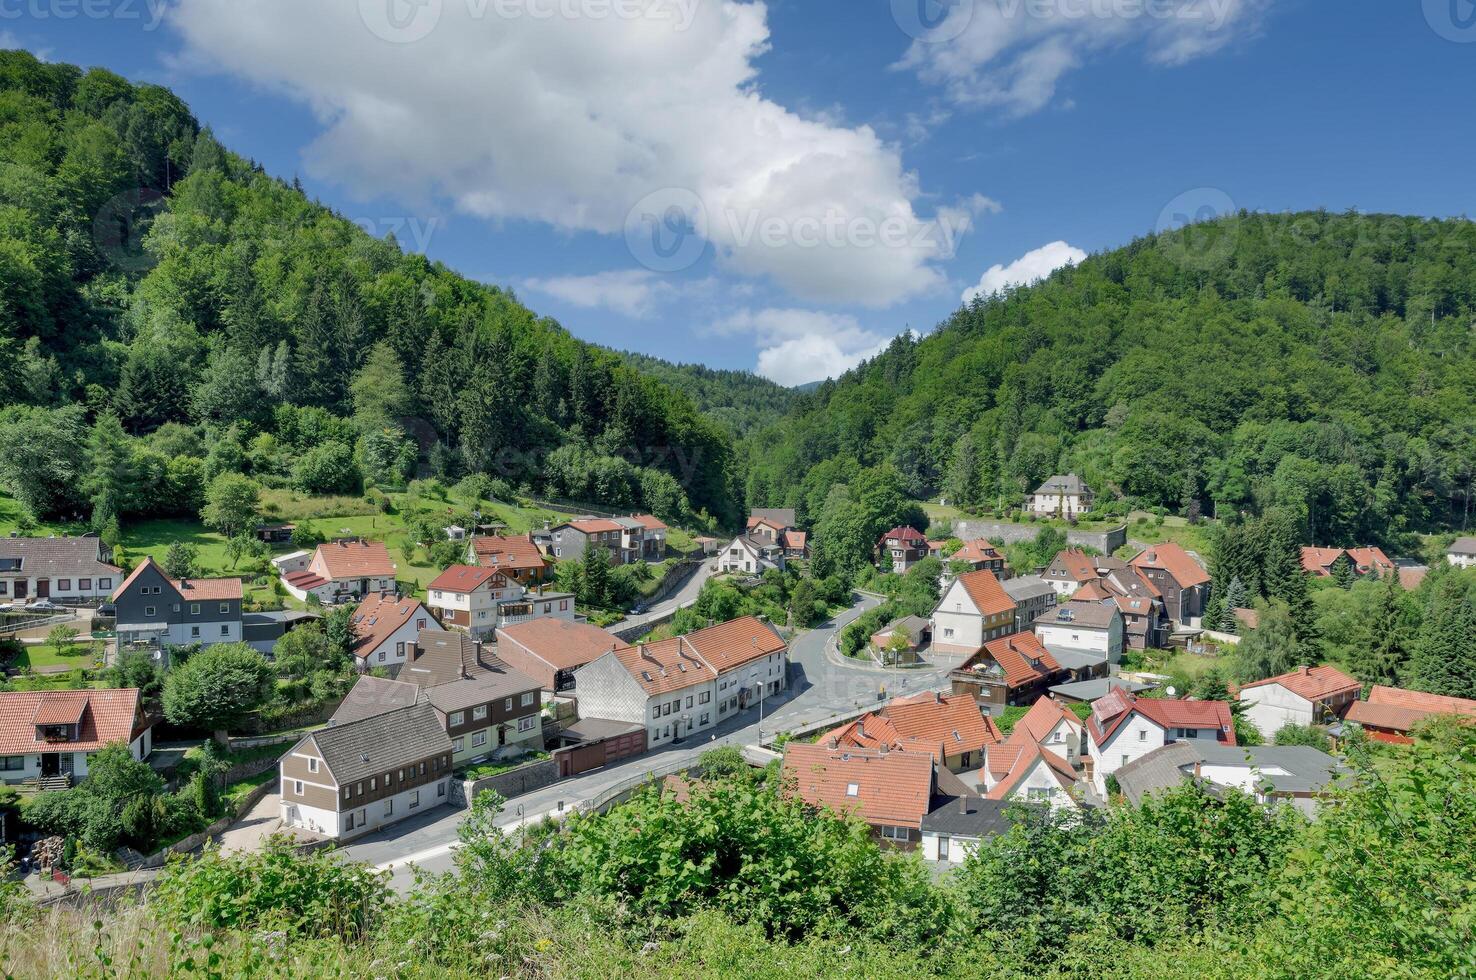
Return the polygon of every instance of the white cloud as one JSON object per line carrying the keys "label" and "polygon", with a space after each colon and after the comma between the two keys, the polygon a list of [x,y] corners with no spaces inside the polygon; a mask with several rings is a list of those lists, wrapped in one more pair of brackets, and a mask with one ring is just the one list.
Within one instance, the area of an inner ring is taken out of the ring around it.
{"label": "white cloud", "polygon": [[[899,150],[870,129],[797,113],[761,95],[754,61],[769,47],[765,5],[756,1],[648,0],[650,16],[611,15],[631,3],[588,0],[257,0],[193,0],[175,9],[169,23],[184,37],[183,65],[233,73],[307,103],[325,128],[308,152],[307,169],[370,196],[415,201],[418,194],[449,198],[464,212],[492,220],[529,219],[566,230],[622,235],[632,208],[653,193],[676,193],[700,202],[718,262],[743,275],[768,279],[806,300],[883,306],[945,285],[938,263],[951,255],[951,228],[913,208],[921,196],[915,175],[904,169]],[[585,16],[532,16],[568,7]],[[408,21],[385,20],[386,5]],[[894,232],[883,243],[873,230]]]}
{"label": "white cloud", "polygon": [[915,70],[924,81],[943,86],[950,100],[960,105],[999,108],[1013,115],[1026,115],[1050,105],[1062,78],[1094,56],[1129,45],[1140,47],[1148,62],[1173,67],[1211,53],[1257,30],[1271,0],[962,0],[951,7],[947,18],[926,36],[915,40],[896,67]]}
{"label": "white cloud", "polygon": [[756,310],[741,310],[713,324],[709,331],[725,336],[752,335],[760,348],[755,372],[782,385],[792,386],[839,376],[862,361],[876,355],[886,348],[892,338],[866,329],[852,315],[791,308],[767,308]]}
{"label": "white cloud", "polygon": [[604,272],[580,276],[568,276],[530,279],[523,282],[527,288],[556,298],[580,308],[606,308],[631,318],[643,318],[652,314],[661,300],[673,294],[675,290],[671,284],[645,268]]}
{"label": "white cloud", "polygon": [[962,302],[968,303],[978,296],[987,297],[995,293],[1017,286],[1029,284],[1044,278],[1057,269],[1069,265],[1075,265],[1088,257],[1086,252],[1063,241],[1056,241],[1028,252],[1008,265],[997,264],[989,268],[982,276],[978,285],[963,291]]}

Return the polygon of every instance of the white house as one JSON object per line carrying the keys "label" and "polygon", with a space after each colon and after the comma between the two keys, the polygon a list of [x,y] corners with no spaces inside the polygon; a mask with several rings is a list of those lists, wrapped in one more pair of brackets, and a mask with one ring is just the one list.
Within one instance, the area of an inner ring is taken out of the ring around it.
{"label": "white house", "polygon": [[1086,754],[1086,735],[1084,723],[1064,704],[1048,697],[1042,697],[1016,722],[1014,731],[1025,731],[1040,745],[1062,756],[1073,766],[1079,765]]}
{"label": "white house", "polygon": [[1201,740],[1186,740],[1169,744],[1119,768],[1115,774],[1123,796],[1136,806],[1153,794],[1173,789],[1192,777],[1219,787],[1232,788],[1250,794],[1262,803],[1287,803],[1314,817],[1318,800],[1327,794],[1349,771],[1333,757],[1310,746],[1228,746]]}
{"label": "white house", "polygon": [[1041,643],[1054,654],[1060,650],[1103,657],[1109,663],[1118,663],[1122,657],[1124,630],[1123,618],[1116,605],[1099,602],[1071,600],[1041,614],[1034,623],[1034,632]]}
{"label": "white house", "polygon": [[109,562],[108,550],[97,537],[0,538],[0,602],[18,602],[40,598],[62,603],[76,603],[108,598],[122,576],[122,570]]}
{"label": "white house", "polygon": [[393,671],[406,661],[407,655],[412,653],[419,631],[440,626],[425,606],[416,600],[391,594],[376,594],[363,598],[351,618],[351,627],[355,634],[352,651],[361,672],[380,667]]}
{"label": "white house", "polygon": [[1012,823],[1007,816],[1009,805],[999,800],[990,800],[971,795],[935,797],[932,807],[921,820],[921,848],[924,860],[950,866],[962,864],[983,839],[1007,832]]}
{"label": "white house", "polygon": [[1091,509],[1094,498],[1092,490],[1075,474],[1052,476],[1033,492],[1029,505],[1031,513],[1041,516],[1077,517]]}
{"label": "white house", "polygon": [[116,635],[120,649],[132,644],[159,647],[241,642],[243,638],[242,608],[244,589],[240,578],[202,579],[170,579],[151,557],[146,557],[119,585],[111,597],[116,606]]}
{"label": "white house", "polygon": [[1013,631],[1016,606],[993,573],[987,569],[965,573],[957,577],[949,586],[931,615],[933,651],[952,654],[973,654],[989,642]]}
{"label": "white house", "polygon": [[675,638],[637,646],[618,647],[577,669],[574,673],[581,717],[606,719],[646,725],[648,748],[697,735],[740,711],[780,693],[787,684],[787,646],[770,625],[754,617],[744,617]]}
{"label": "white house", "polygon": [[1446,550],[1446,558],[1448,563],[1454,566],[1463,568],[1476,567],[1476,536],[1465,536],[1456,539]]}
{"label": "white house", "polygon": [[1093,703],[1091,716],[1086,723],[1088,754],[1091,761],[1093,782],[1099,795],[1107,796],[1107,777],[1123,766],[1171,742],[1196,738],[1232,746],[1236,744],[1230,706],[1223,702],[1138,698],[1122,689],[1116,688]]}
{"label": "white house", "polygon": [[271,558],[271,562],[279,577],[284,577],[294,573],[306,571],[315,553],[304,550],[298,550],[289,553]]}
{"label": "white house", "polygon": [[133,758],[142,762],[152,751],[151,723],[143,713],[138,688],[81,691],[33,691],[0,693],[0,781],[13,784],[37,780],[42,788],[66,788],[87,775],[90,756],[112,743],[127,745]]}
{"label": "white house", "polygon": [[1265,739],[1271,740],[1282,727],[1289,724],[1305,726],[1330,723],[1341,718],[1352,703],[1358,700],[1361,690],[1360,682],[1329,664],[1316,667],[1301,667],[1293,672],[1240,686],[1238,698],[1243,706],[1243,715],[1254,724]]}
{"label": "white house", "polygon": [[1017,727],[1004,742],[986,747],[984,751],[985,759],[980,771],[980,778],[988,799],[997,801],[1016,800],[1049,804],[1052,809],[1076,808],[1081,805],[1075,789],[1078,777],[1074,767],[1059,753],[1038,743],[1028,731]]}
{"label": "white house", "polygon": [[782,546],[761,540],[746,534],[735,537],[719,554],[719,570],[723,572],[737,572],[758,575],[770,568],[784,570],[786,563]]}
{"label": "white house", "polygon": [[530,592],[517,580],[492,567],[454,564],[428,585],[429,604],[447,626],[468,632],[477,637],[486,637],[499,628],[510,624],[544,618],[572,621],[575,616],[575,596],[560,592]]}
{"label": "white house", "polygon": [[305,569],[282,574],[282,581],[288,593],[304,602],[310,593],[327,604],[377,593],[396,592],[395,576],[396,568],[382,542],[359,539],[345,539],[319,545]]}

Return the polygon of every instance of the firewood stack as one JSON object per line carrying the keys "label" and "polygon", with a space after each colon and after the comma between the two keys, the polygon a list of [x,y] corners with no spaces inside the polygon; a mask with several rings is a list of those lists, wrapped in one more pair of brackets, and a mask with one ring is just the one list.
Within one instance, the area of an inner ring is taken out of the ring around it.
{"label": "firewood stack", "polygon": [[64,850],[64,839],[59,836],[52,836],[38,841],[33,845],[32,856],[37,870],[43,874],[48,874],[56,867],[61,864]]}

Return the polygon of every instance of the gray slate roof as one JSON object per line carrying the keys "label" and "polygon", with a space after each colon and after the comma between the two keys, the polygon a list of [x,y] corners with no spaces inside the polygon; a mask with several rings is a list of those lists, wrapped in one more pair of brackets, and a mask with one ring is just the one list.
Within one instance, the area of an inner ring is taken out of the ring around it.
{"label": "gray slate roof", "polygon": [[1309,746],[1233,746],[1197,740],[1185,740],[1166,745],[1118,769],[1115,776],[1124,796],[1137,805],[1148,795],[1175,787],[1191,775],[1185,768],[1198,763],[1205,765],[1251,766],[1260,771],[1260,781],[1267,783],[1274,793],[1317,793],[1326,789],[1348,770],[1331,756]]}
{"label": "gray slate roof", "polygon": [[1134,693],[1150,689],[1153,685],[1137,682],[1126,681],[1117,677],[1111,677],[1064,683],[1049,687],[1049,692],[1074,701],[1091,702],[1105,696],[1112,689],[1122,689]]}
{"label": "gray slate roof", "polygon": [[794,527],[796,520],[796,512],[794,508],[755,508],[750,511],[750,517],[772,520],[787,527]]}
{"label": "gray slate roof", "polygon": [[444,730],[434,709],[424,702],[352,722],[323,729],[308,736],[314,741],[330,772],[340,785],[360,780],[440,754],[450,754],[452,749],[450,738]]}
{"label": "gray slate roof", "polygon": [[1001,581],[1001,585],[1005,592],[1018,603],[1022,601],[1051,594],[1055,591],[1051,584],[1038,575],[1027,575]]}
{"label": "gray slate roof", "polygon": [[1075,473],[1064,475],[1055,475],[1046,480],[1034,493],[1040,494],[1073,494],[1090,493],[1090,489],[1086,485]]}
{"label": "gray slate roof", "polygon": [[1447,550],[1447,554],[1464,555],[1476,555],[1476,536],[1466,536],[1455,539]]}
{"label": "gray slate roof", "polygon": [[100,561],[98,557],[102,546],[99,538],[92,537],[18,537],[14,538],[0,538],[0,571],[42,578],[116,576],[122,572],[120,568]]}
{"label": "gray slate roof", "polygon": [[935,796],[931,802],[929,811],[921,820],[921,831],[959,837],[981,838],[1008,832],[1012,823],[1005,813],[1013,801],[990,800],[975,796]]}
{"label": "gray slate roof", "polygon": [[412,705],[420,701],[420,690],[417,685],[396,680],[362,675],[329,720],[330,725],[346,724]]}
{"label": "gray slate roof", "polygon": [[1034,620],[1034,624],[1061,625],[1072,625],[1098,629],[1107,629],[1114,617],[1119,615],[1115,604],[1080,600],[1073,600],[1061,604],[1054,609],[1048,610]]}

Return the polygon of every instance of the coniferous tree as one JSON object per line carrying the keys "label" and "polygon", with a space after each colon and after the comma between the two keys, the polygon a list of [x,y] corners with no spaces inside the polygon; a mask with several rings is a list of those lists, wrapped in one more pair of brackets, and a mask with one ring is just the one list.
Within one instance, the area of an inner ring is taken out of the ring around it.
{"label": "coniferous tree", "polygon": [[1376,603],[1359,631],[1358,639],[1347,654],[1347,667],[1354,676],[1366,685],[1396,685],[1409,660],[1414,637],[1411,626],[1410,599],[1395,575],[1389,575],[1382,584]]}
{"label": "coniferous tree", "polygon": [[92,527],[99,531],[117,518],[135,492],[138,476],[128,439],[117,417],[111,413],[101,416],[93,426],[89,440],[90,466],[84,489],[92,503]]}
{"label": "coniferous tree", "polygon": [[1444,576],[1437,586],[1413,649],[1406,674],[1408,683],[1416,689],[1448,696],[1466,698],[1476,697],[1476,605],[1463,575],[1451,573]]}

